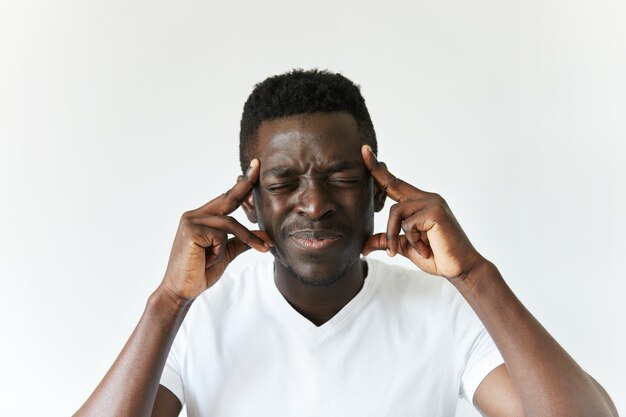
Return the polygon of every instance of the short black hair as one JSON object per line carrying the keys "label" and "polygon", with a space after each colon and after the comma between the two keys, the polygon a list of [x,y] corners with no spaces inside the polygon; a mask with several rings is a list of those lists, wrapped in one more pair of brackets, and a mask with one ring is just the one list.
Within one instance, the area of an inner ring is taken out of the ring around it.
{"label": "short black hair", "polygon": [[262,122],[295,115],[319,112],[345,112],[351,114],[354,118],[364,143],[370,145],[375,154],[377,154],[377,144],[375,131],[364,99],[361,94],[359,86],[341,74],[317,69],[307,70],[296,69],[282,74],[269,77],[256,85],[244,105],[240,128],[240,160],[242,171],[246,171],[251,159],[250,150],[256,140],[258,129]]}

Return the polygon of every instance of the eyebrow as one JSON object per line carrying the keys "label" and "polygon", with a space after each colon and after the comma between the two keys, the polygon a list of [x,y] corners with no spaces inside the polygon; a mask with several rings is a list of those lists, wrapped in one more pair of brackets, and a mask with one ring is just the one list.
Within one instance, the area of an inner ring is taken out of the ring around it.
{"label": "eyebrow", "polygon": [[[338,161],[340,162],[332,163],[321,170],[322,173],[334,173],[362,167],[360,163],[356,161]],[[272,176],[273,177],[287,177],[299,175],[299,171],[295,168],[278,166],[269,169],[262,173],[262,177]]]}

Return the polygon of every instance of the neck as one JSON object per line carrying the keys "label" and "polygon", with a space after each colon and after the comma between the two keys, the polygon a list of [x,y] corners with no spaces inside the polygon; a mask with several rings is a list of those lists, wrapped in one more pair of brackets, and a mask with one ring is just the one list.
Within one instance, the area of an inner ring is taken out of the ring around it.
{"label": "neck", "polygon": [[356,296],[361,289],[367,273],[367,264],[363,259],[353,265],[338,281],[326,287],[316,287],[303,283],[279,262],[274,261],[274,281],[279,291],[295,310],[317,326],[320,326],[329,320],[336,314],[351,300]]}

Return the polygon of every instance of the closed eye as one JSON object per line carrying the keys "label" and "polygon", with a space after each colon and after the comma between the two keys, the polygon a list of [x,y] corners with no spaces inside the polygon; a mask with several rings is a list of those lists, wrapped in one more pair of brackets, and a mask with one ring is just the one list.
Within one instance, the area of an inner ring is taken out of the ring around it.
{"label": "closed eye", "polygon": [[271,192],[272,193],[276,193],[290,190],[292,188],[298,185],[298,183],[296,182],[288,182],[290,183],[285,183],[271,184],[265,187],[267,191]]}
{"label": "closed eye", "polygon": [[351,186],[355,185],[359,183],[360,179],[359,177],[355,177],[351,178],[334,178],[330,179],[329,183],[339,186]]}

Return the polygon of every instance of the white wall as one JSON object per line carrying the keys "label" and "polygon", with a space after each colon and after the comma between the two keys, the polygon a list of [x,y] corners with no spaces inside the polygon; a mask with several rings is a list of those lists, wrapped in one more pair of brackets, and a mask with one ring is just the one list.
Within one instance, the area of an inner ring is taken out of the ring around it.
{"label": "white wall", "polygon": [[[204,203],[231,185],[238,174],[237,149],[238,125],[243,103],[254,83],[269,75],[296,67],[318,67],[341,71],[361,85],[380,139],[380,155],[396,175],[444,196],[477,248],[498,266],[515,292],[572,356],[611,392],[621,413],[626,413],[625,304],[626,208],[626,63],[625,2],[618,0],[581,1],[508,0],[384,2],[367,4],[356,1],[262,1],[40,1],[0,2],[0,273],[1,383],[3,416],[67,416],[83,402],[113,361],[140,316],[146,299],[162,277],[180,214]],[[458,416],[478,415],[462,404]],[[376,223],[381,230],[386,218],[381,214]],[[256,257],[248,252],[238,263]]]}

